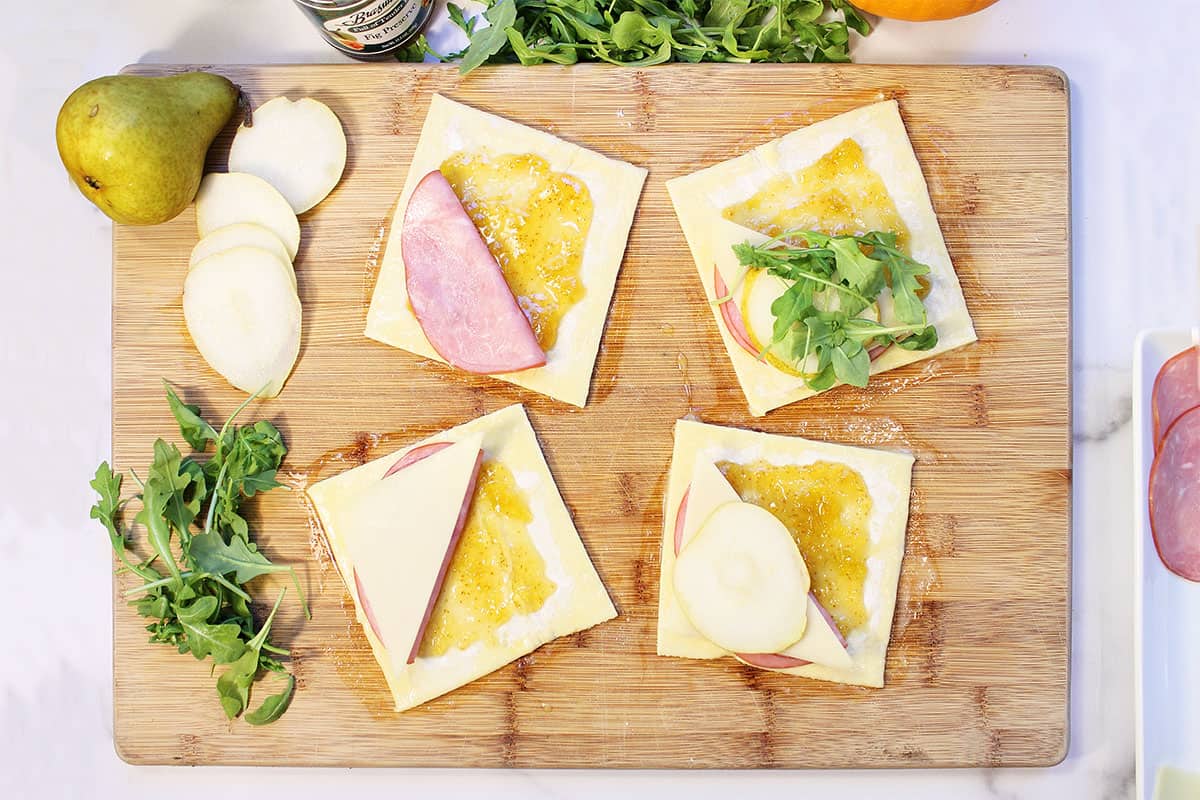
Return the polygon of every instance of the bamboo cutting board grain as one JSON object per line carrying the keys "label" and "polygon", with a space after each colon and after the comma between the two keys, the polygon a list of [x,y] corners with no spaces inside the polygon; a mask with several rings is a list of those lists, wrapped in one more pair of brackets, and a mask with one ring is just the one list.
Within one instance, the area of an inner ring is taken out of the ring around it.
{"label": "bamboo cutting board grain", "polygon": [[[579,767],[824,767],[1049,765],[1064,757],[1068,733],[1070,419],[1068,129],[1066,80],[1044,68],[682,65],[632,71],[600,66],[482,69],[463,79],[454,69],[403,65],[214,67],[240,84],[256,104],[280,93],[312,96],[329,104],[346,125],[350,151],[345,177],[330,198],[302,219],[303,241],[296,265],[305,318],[300,360],[282,395],[248,410],[277,422],[289,445],[285,478],[297,487],[512,402],[525,402],[567,505],[620,613],[619,619],[552,643],[463,689],[403,715],[392,712],[386,687],[298,491],[276,491],[250,504],[262,547],[275,560],[297,565],[312,602],[313,619],[305,624],[290,594],[276,626],[280,643],[292,648],[299,688],[289,713],[265,729],[225,722],[207,665],[146,642],[141,621],[118,595],[114,602],[114,734],[120,756],[133,763]],[[876,378],[865,391],[846,387],[755,419],[748,415],[663,186],[665,180],[723,160],[798,127],[889,96],[898,98],[980,337],[974,346]],[[467,376],[362,337],[367,305],[387,221],[434,90],[650,169],[621,274],[586,410],[581,411],[491,379]],[[871,690],[810,681],[740,666],[730,658],[709,663],[656,657],[655,630],[661,507],[675,419],[688,414],[713,422],[859,445],[909,449],[917,456],[908,539],[884,689]],[[147,228],[115,226],[113,447],[116,467],[144,469],[157,435],[177,439],[159,381],[168,378],[211,419],[221,419],[243,399],[201,361],[184,328],[179,296],[195,231],[190,209],[170,224]],[[264,579],[253,587],[261,604],[272,600],[282,584]],[[213,149],[213,168],[223,168],[228,132]]]}

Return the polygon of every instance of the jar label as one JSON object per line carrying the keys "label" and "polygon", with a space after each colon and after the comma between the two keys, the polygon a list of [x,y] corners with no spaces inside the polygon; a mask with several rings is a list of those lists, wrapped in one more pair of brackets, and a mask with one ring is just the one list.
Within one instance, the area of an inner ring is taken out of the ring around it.
{"label": "jar label", "polygon": [[407,39],[422,16],[422,11],[429,0],[375,0],[348,14],[323,21],[323,28],[336,43],[351,50],[369,52],[384,48],[398,40]]}

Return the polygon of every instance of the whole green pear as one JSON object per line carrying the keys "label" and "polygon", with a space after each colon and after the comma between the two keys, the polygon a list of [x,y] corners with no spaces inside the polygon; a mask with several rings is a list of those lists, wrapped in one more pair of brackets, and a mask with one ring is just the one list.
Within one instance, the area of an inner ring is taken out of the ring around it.
{"label": "whole green pear", "polygon": [[205,72],[190,72],[160,77],[125,75],[107,76],[86,83],[71,93],[58,114],[56,129],[58,152],[69,174],[82,193],[113,220],[124,224],[147,225],[169,221],[187,207],[198,191],[208,147],[237,109],[239,89],[225,77]]}

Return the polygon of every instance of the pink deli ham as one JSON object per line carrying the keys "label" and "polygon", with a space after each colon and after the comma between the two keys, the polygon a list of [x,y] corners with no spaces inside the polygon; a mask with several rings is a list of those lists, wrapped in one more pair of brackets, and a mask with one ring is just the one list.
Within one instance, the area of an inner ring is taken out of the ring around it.
{"label": "pink deli ham", "polygon": [[1151,469],[1148,495],[1152,535],[1160,558],[1167,569],[1190,581],[1200,581],[1200,408],[1194,408],[1180,415],[1166,432]]}
{"label": "pink deli ham", "polygon": [[382,476],[385,478],[442,450],[452,445],[452,442],[436,442],[413,448],[398,460]]}
{"label": "pink deli ham", "polygon": [[408,294],[415,316],[434,350],[451,365],[468,372],[484,374],[513,372],[545,365],[546,358],[527,319],[510,290],[500,268],[448,181],[438,170],[423,177],[408,200],[401,233]]}
{"label": "pink deli ham", "polygon": [[1151,399],[1155,449],[1161,447],[1166,430],[1186,411],[1200,404],[1200,348],[1192,347],[1175,355],[1164,364],[1155,379]]}
{"label": "pink deli ham", "polygon": [[714,265],[714,288],[719,304],[720,313],[731,335],[740,346],[756,358],[760,358],[760,353],[752,346],[748,332],[736,303],[729,295],[729,290],[718,269]]}

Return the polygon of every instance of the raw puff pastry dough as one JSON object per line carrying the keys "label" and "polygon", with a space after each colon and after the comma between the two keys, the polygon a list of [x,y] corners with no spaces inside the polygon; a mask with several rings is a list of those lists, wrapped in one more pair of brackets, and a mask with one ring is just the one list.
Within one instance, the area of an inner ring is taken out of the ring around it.
{"label": "raw puff pastry dough", "polygon": [[[912,257],[930,267],[931,291],[925,301],[929,322],[937,327],[939,343],[929,351],[909,351],[893,346],[871,364],[872,375],[947,352],[977,340],[957,276],[950,261],[925,182],[902,121],[896,100],[869,105],[809,126],[766,143],[738,157],[666,183],[709,301],[714,300],[713,271],[715,264],[728,286],[735,286],[741,269],[730,245],[746,240],[760,242],[768,238],[722,218],[724,209],[755,194],[770,178],[792,174],[814,163],[848,137],[861,146],[867,166],[880,176],[911,235]],[[714,317],[753,415],[760,416],[773,409],[817,394],[799,379],[754,358],[737,344],[721,319],[719,306],[711,304]]]}
{"label": "raw puff pastry dough", "polygon": [[[498,642],[476,642],[465,650],[453,649],[438,657],[418,657],[412,665],[404,663],[409,653],[391,653],[375,635],[361,610],[353,581],[347,582],[347,590],[354,598],[357,617],[388,682],[398,711],[406,710],[469,683],[559,637],[596,625],[617,616],[613,605],[581,541],[542,454],[522,405],[513,405],[438,434],[313,485],[307,491],[320,518],[341,576],[352,575],[352,564],[335,524],[338,507],[351,502],[363,486],[374,485],[405,452],[427,443],[457,441],[473,433],[482,433],[484,459],[500,461],[510,469],[527,499],[533,518],[527,529],[544,562],[547,576],[556,583],[556,589],[536,613],[511,618],[497,630]],[[397,580],[403,580],[403,564],[396,564]]]}
{"label": "raw puff pastry dough", "polygon": [[803,465],[823,460],[845,464],[862,475],[871,494],[870,543],[864,600],[869,616],[867,624],[851,631],[846,638],[853,665],[843,670],[816,664],[777,671],[809,678],[874,687],[883,687],[885,661],[890,636],[901,564],[904,554],[913,460],[908,454],[837,445],[790,437],[681,420],[676,423],[673,453],[666,494],[662,536],[657,651],[659,655],[701,659],[718,658],[729,654],[698,634],[678,605],[671,585],[675,557],[673,543],[676,515],[697,459],[747,464],[760,459],[776,465]]}
{"label": "raw puff pastry dough", "polygon": [[492,154],[537,154],[546,160],[552,170],[573,174],[588,186],[595,212],[585,245],[580,274],[586,291],[582,299],[563,317],[557,343],[548,353],[545,367],[493,376],[579,407],[586,405],[593,370],[616,279],[647,170],[603,156],[549,134],[457,103],[434,93],[402,194],[396,205],[388,241],[367,318],[365,336],[425,357],[446,363],[430,345],[409,305],[399,231],[409,198],[419,180],[456,152],[486,150]]}

